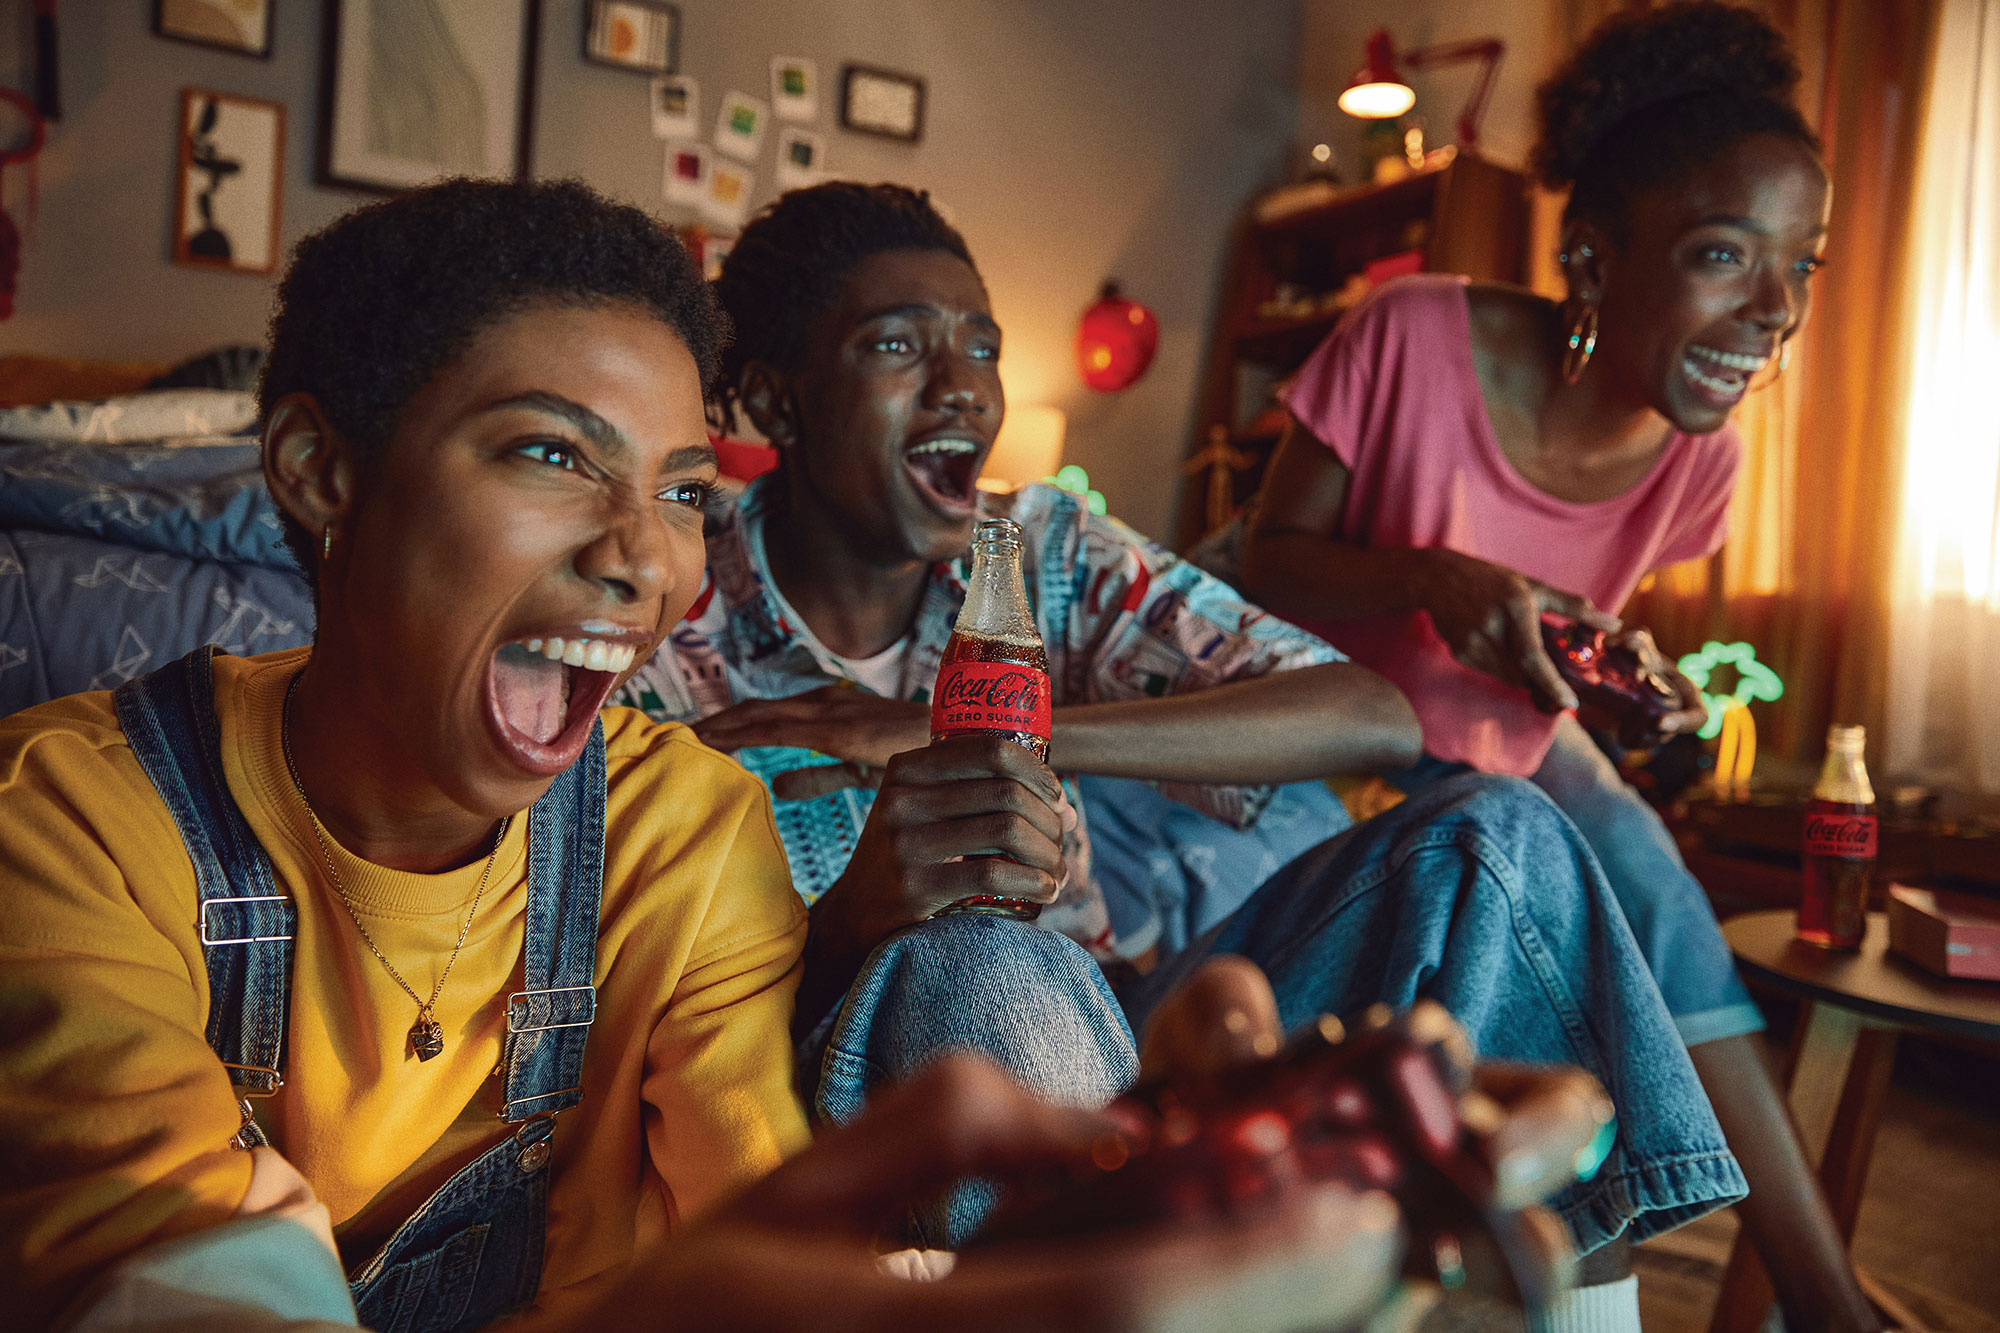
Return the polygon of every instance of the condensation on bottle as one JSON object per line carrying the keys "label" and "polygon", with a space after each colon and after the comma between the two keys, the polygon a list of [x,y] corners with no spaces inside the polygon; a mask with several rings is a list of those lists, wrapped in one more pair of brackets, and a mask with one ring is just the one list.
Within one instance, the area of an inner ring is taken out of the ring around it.
{"label": "condensation on bottle", "polygon": [[[967,594],[942,659],[932,698],[931,738],[934,742],[967,735],[998,735],[1020,745],[1047,762],[1052,726],[1052,704],[1045,649],[1028,602],[1022,570],[1023,532],[1011,519],[987,519],[977,525]],[[939,913],[974,912],[1032,920],[1040,914],[1041,903],[1022,899],[981,894],[952,904]]]}

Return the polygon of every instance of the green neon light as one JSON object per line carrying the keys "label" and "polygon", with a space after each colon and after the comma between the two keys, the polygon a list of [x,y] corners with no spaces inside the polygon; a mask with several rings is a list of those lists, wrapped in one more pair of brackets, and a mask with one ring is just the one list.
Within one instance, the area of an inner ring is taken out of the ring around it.
{"label": "green neon light", "polygon": [[1089,473],[1077,464],[1064,465],[1056,474],[1043,479],[1045,483],[1066,490],[1084,497],[1089,511],[1097,515],[1104,515],[1107,511],[1106,502],[1102,493],[1091,488]]}
{"label": "green neon light", "polygon": [[[1679,660],[1678,667],[1702,692],[1702,699],[1708,710],[1708,720],[1697,734],[1704,739],[1712,739],[1719,733],[1727,707],[1731,703],[1746,706],[1754,700],[1774,701],[1782,697],[1784,689],[1781,679],[1768,667],[1758,661],[1751,645],[1741,641],[1725,644],[1711,639],[1697,652],[1688,654]],[[1738,679],[1733,691],[1725,694],[1710,694],[1707,689],[1715,669],[1723,665],[1734,666]]]}

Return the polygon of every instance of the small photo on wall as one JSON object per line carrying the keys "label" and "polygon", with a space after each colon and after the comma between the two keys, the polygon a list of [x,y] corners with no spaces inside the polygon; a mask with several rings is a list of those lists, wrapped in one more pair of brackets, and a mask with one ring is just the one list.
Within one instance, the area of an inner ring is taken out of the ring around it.
{"label": "small photo on wall", "polygon": [[589,0],[585,12],[584,56],[591,61],[637,72],[671,74],[678,69],[679,11],[676,5],[649,0]]}
{"label": "small photo on wall", "polygon": [[154,30],[157,35],[266,59],[271,52],[272,0],[154,0]]}
{"label": "small photo on wall", "polygon": [[669,143],[666,149],[663,185],[663,196],[668,202],[698,208],[702,206],[707,196],[711,166],[710,151],[703,145],[693,142]]}
{"label": "small photo on wall", "polygon": [[847,65],[843,71],[840,101],[840,123],[846,129],[914,143],[922,138],[926,84],[915,76],[859,65]]}
{"label": "small photo on wall", "polygon": [[790,122],[811,122],[817,118],[819,107],[819,86],[816,64],[809,59],[792,57],[774,57],[771,64],[772,103],[777,119]]}
{"label": "small photo on wall", "polygon": [[201,89],[184,89],[181,100],[174,259],[183,265],[254,274],[274,273],[279,259],[284,133],[284,105]]}
{"label": "small photo on wall", "polygon": [[746,163],[755,161],[764,136],[770,113],[763,101],[733,90],[723,100],[717,119],[714,141],[719,150]]}
{"label": "small photo on wall", "polygon": [[789,127],[781,131],[778,139],[776,168],[774,178],[777,189],[782,192],[813,186],[826,179],[824,140],[819,135],[800,129]]}
{"label": "small photo on wall", "polygon": [[740,230],[748,214],[755,183],[754,173],[733,163],[717,161],[712,164],[707,191],[703,203],[703,215],[713,225],[730,230]]}
{"label": "small photo on wall", "polygon": [[691,77],[676,75],[657,77],[651,81],[650,100],[652,130],[655,137],[663,139],[690,139],[699,137],[699,84]]}

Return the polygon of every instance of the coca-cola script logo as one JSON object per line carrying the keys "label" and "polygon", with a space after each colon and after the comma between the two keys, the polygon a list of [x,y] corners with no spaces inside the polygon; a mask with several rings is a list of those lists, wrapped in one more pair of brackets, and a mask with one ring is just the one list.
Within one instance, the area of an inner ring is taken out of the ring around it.
{"label": "coca-cola script logo", "polygon": [[1868,815],[1838,815],[1808,814],[1804,828],[1804,843],[1807,854],[1856,858],[1876,856],[1877,819]]}
{"label": "coca-cola script logo", "polygon": [[983,680],[964,671],[941,683],[938,703],[947,708],[975,706],[1031,712],[1036,711],[1047,680],[1043,673],[1024,670],[1007,670]]}
{"label": "coca-cola script logo", "polygon": [[1048,677],[1042,671],[1010,664],[973,662],[945,668],[940,674],[933,703],[932,734],[965,731],[1027,732],[1046,738],[1050,732],[1051,714]]}

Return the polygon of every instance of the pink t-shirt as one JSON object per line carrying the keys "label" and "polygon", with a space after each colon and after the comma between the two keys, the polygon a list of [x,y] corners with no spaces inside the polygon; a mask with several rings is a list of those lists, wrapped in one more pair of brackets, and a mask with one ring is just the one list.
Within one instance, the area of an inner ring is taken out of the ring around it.
{"label": "pink t-shirt", "polygon": [[[1340,533],[1345,540],[1375,549],[1450,548],[1508,567],[1616,612],[1646,573],[1656,567],[1710,554],[1721,546],[1741,448],[1732,428],[1704,436],[1674,435],[1647,476],[1619,497],[1577,504],[1542,493],[1513,469],[1494,436],[1475,372],[1465,279],[1446,275],[1421,275],[1387,282],[1359,304],[1309,358],[1284,396],[1290,411],[1352,471]],[[1488,771],[1526,776],[1537,770],[1550,744],[1556,719],[1537,711],[1526,692],[1457,662],[1423,613],[1400,613],[1307,626],[1396,684],[1413,703],[1429,753]]]}

